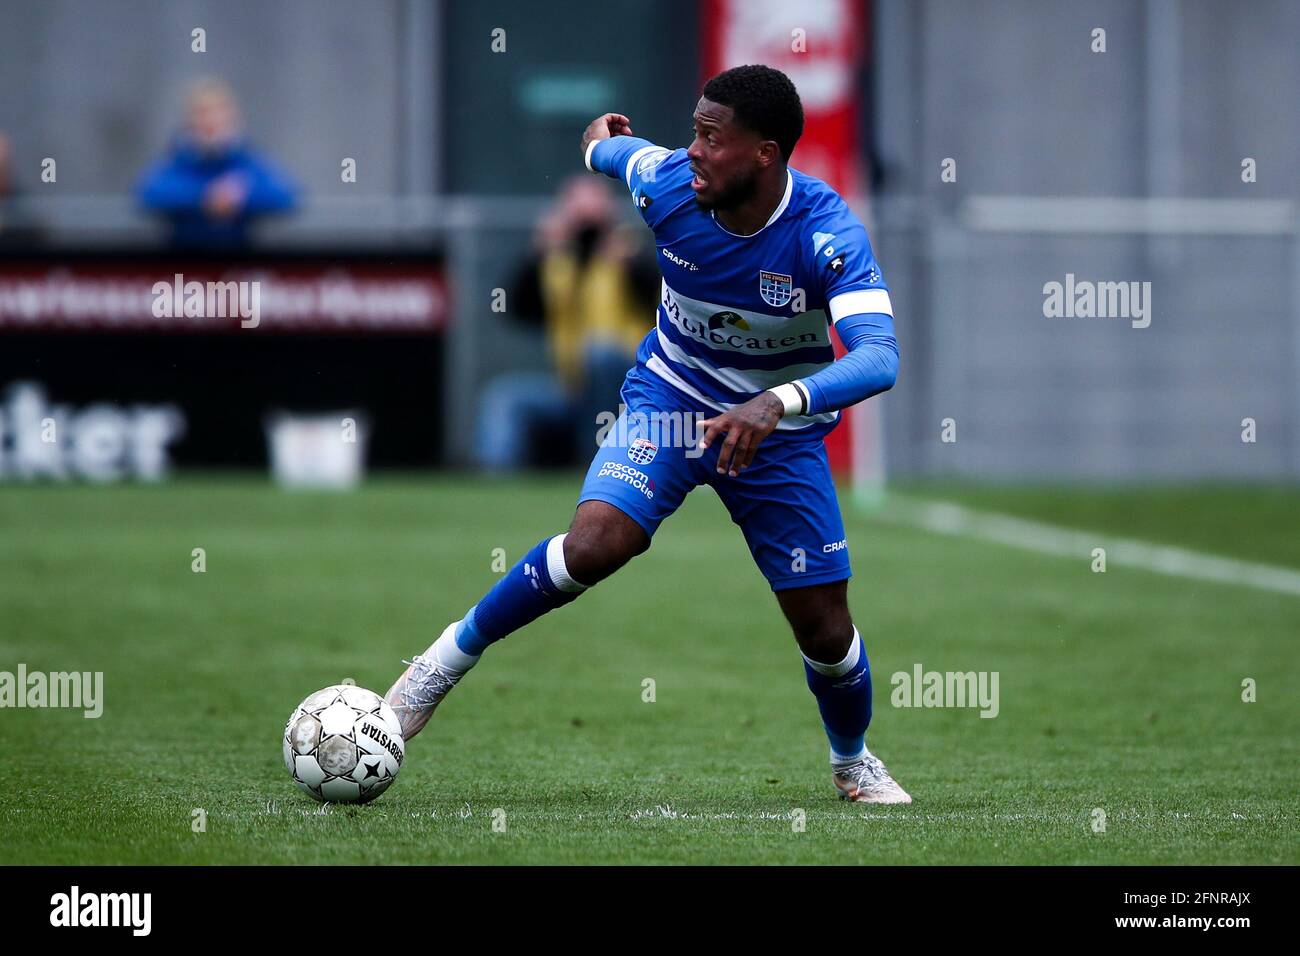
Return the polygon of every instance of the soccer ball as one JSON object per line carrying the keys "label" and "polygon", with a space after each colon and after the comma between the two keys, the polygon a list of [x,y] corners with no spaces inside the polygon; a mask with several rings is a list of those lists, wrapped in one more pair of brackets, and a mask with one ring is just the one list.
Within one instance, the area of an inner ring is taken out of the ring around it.
{"label": "soccer ball", "polygon": [[351,684],[340,684],[325,688],[307,697],[295,710],[285,726],[283,741],[284,762],[295,783],[312,797],[323,802],[364,803],[376,798],[392,784],[404,759],[404,742],[397,717],[387,702],[371,691]]}

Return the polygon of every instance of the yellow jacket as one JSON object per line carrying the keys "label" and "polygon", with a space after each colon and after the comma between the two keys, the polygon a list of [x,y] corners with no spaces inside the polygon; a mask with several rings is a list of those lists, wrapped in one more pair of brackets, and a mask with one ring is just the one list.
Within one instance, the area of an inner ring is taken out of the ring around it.
{"label": "yellow jacket", "polygon": [[544,255],[538,269],[546,335],[551,356],[560,379],[569,388],[580,387],[583,376],[583,354],[590,344],[602,344],[626,351],[630,361],[640,341],[649,329],[651,317],[632,291],[628,264],[595,254],[582,264],[571,251],[561,250]]}

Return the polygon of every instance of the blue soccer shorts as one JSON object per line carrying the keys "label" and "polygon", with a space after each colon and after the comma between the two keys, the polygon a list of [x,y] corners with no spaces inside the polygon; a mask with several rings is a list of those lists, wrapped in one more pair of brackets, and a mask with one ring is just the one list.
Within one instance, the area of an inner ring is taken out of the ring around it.
{"label": "blue soccer shorts", "polygon": [[851,576],[845,531],[823,441],[775,432],[763,441],[749,467],[733,478],[715,471],[722,437],[702,453],[693,448],[703,431],[692,427],[697,415],[706,418],[718,414],[661,381],[654,373],[637,366],[629,372],[621,391],[624,408],[617,422],[608,429],[586,475],[578,503],[599,499],[616,507],[637,522],[652,537],[662,521],[678,509],[691,489],[704,484],[712,486],[743,533],[753,558],[774,591],[845,580]]}

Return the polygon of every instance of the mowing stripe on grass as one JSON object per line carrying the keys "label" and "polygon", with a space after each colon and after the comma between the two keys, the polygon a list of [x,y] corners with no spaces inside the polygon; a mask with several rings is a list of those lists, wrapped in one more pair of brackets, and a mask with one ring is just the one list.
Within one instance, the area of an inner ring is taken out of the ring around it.
{"label": "mowing stripe on grass", "polygon": [[1107,564],[1125,565],[1166,575],[1202,580],[1300,596],[1300,571],[1274,565],[1249,562],[1182,548],[1067,528],[1007,515],[974,510],[951,502],[927,501],[892,495],[878,516],[882,520],[906,524],[939,534],[965,536],[1030,551],[1091,562],[1093,549],[1105,548]]}

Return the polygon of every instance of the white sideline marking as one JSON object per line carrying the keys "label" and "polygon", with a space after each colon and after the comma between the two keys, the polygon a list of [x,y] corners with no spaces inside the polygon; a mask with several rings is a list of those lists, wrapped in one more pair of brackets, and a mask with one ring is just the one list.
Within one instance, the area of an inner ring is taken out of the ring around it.
{"label": "white sideline marking", "polygon": [[1296,206],[1291,200],[1243,199],[1221,199],[972,195],[962,203],[958,214],[963,224],[972,230],[993,232],[1212,235],[1292,235],[1296,229]]}
{"label": "white sideline marking", "polygon": [[1249,562],[1171,546],[1077,530],[996,513],[976,511],[950,502],[925,502],[892,497],[881,515],[884,520],[898,520],[938,534],[966,536],[1026,550],[1091,562],[1093,548],[1105,548],[1107,564],[1126,565],[1166,575],[1248,587],[1300,597],[1300,571],[1280,566]]}

